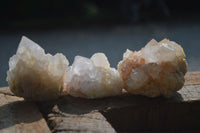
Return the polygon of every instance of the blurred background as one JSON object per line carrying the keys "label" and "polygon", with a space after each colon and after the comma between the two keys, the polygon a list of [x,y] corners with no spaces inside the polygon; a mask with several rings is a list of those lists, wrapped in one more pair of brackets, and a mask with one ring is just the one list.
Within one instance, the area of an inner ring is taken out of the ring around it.
{"label": "blurred background", "polygon": [[123,54],[127,48],[134,50],[138,50],[154,37],[158,41],[167,38],[181,44],[185,51],[189,67],[189,71],[196,71],[200,70],[200,55],[198,50],[200,49],[200,13],[199,2],[194,0],[187,1],[169,0],[111,0],[107,1],[97,0],[4,0],[0,2],[0,86],[7,86],[6,77],[6,72],[8,69],[8,63],[9,59],[16,51],[22,35],[24,35],[36,42],[44,48],[47,53],[56,54],[54,53],[61,52],[66,56],[72,65],[75,56],[78,55],[89,57],[96,52],[104,52],[107,56],[112,67],[116,67],[117,63],[121,60]]}

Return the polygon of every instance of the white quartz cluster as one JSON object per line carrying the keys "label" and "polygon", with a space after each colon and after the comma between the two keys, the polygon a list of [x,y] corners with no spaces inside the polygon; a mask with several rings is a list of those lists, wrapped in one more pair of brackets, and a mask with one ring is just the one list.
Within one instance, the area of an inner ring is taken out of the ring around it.
{"label": "white quartz cluster", "polygon": [[7,80],[9,84],[11,91],[17,96],[23,97],[28,100],[47,100],[54,99],[60,96],[63,86],[64,76],[69,63],[65,56],[62,54],[57,54],[53,56],[50,54],[45,54],[44,49],[42,49],[39,45],[25,37],[22,37],[21,41],[17,50],[17,51],[16,55],[12,56],[9,61],[9,71],[7,71]]}
{"label": "white quartz cluster", "polygon": [[111,68],[106,56],[102,53],[96,53],[89,59],[84,57],[78,56],[76,56],[72,65],[68,69],[66,75],[65,84],[66,82],[66,92],[71,95],[75,97],[91,98],[98,98],[110,96],[120,95],[122,90],[123,84],[122,80],[118,72],[115,68]]}
{"label": "white quartz cluster", "polygon": [[144,95],[150,97],[156,97],[162,95],[166,97],[171,97],[172,93],[182,88],[184,84],[184,76],[187,70],[187,64],[185,58],[185,54],[181,46],[174,42],[169,40],[165,39],[159,42],[153,39],[143,48],[139,51],[134,52],[127,50],[124,54],[123,60],[119,62],[118,66],[118,70],[124,82],[124,88],[130,93],[138,95]]}
{"label": "white quartz cluster", "polygon": [[45,51],[39,45],[25,37],[22,37],[16,55],[12,56],[9,61],[9,69],[7,72],[7,81],[12,92],[17,96],[23,97],[28,100],[34,100],[38,101],[56,99],[62,94],[91,99],[119,95],[122,93],[122,88],[126,89],[129,93],[137,95],[144,95],[150,97],[154,97],[161,96],[170,97],[172,93],[182,88],[184,84],[184,76],[187,70],[187,64],[185,58],[185,54],[181,46],[174,42],[165,39],[159,42],[153,39],[143,48],[139,51],[134,51],[128,50],[124,53],[123,60],[118,63],[118,70],[111,68],[107,57],[102,53],[95,53],[90,59],[80,56],[76,56],[72,65],[68,66],[69,65],[68,61],[64,55],[59,53],[53,56],[50,54],[45,54]]}

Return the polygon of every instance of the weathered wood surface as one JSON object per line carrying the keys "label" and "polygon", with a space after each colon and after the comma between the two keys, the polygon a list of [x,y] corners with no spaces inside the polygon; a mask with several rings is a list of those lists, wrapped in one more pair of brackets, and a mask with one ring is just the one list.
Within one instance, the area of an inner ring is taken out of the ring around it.
{"label": "weathered wood surface", "polygon": [[78,98],[75,98],[68,96],[62,98],[55,102],[50,103],[46,102],[42,103],[38,103],[39,106],[43,113],[47,115],[48,122],[50,127],[53,132],[72,132],[74,133],[79,132],[83,133],[87,132],[96,133],[113,133],[117,132],[114,129],[106,119],[99,111],[98,108],[102,105],[95,105],[95,101],[94,103],[90,102],[87,102],[87,100]]}
{"label": "weathered wood surface", "polygon": [[185,76],[185,85],[200,85],[200,72],[188,72]]}
{"label": "weathered wood surface", "polygon": [[[183,132],[200,131],[200,72],[191,72],[186,74],[185,78],[186,78],[185,86],[181,90],[174,94],[172,98],[168,99],[162,98],[149,98],[141,96],[135,96],[125,93],[121,96],[90,100],[72,97],[70,96],[64,96],[55,101],[41,102],[36,103],[42,113],[45,117],[52,132],[64,133],[65,132],[92,132],[99,133],[106,132],[110,133],[115,132],[135,132],[157,131],[172,132],[176,131]],[[12,95],[8,88],[0,88],[0,132],[21,131],[49,132],[45,122],[34,103],[23,102],[23,98],[18,98]],[[9,123],[6,127],[5,123]]]}
{"label": "weathered wood surface", "polygon": [[4,88],[0,88],[0,133],[32,133],[30,132],[38,133],[50,133],[50,131],[46,123],[38,109],[38,108],[35,103],[23,101],[23,98],[21,98],[14,96],[13,95],[9,90],[8,87],[2,87]]}
{"label": "weathered wood surface", "polygon": [[187,73],[186,78],[186,84],[181,90],[174,94],[172,98],[168,99],[162,98],[149,98],[141,96],[136,96],[130,95],[126,93],[121,96],[99,99],[91,100],[76,98],[69,96],[65,96],[56,101],[49,103],[38,103],[40,108],[46,116],[48,120],[49,125],[54,132],[116,132],[131,132],[135,131],[139,132],[148,131],[189,131],[200,130],[200,74],[198,71],[193,73]]}

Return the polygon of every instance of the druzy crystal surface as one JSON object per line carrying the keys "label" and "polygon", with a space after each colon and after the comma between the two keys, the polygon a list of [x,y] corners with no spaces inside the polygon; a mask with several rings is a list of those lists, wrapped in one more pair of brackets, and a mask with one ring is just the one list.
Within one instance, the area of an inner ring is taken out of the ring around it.
{"label": "druzy crystal surface", "polygon": [[139,51],[132,51],[128,50],[124,53],[123,60],[119,62],[118,66],[118,70],[124,82],[124,88],[130,93],[137,95],[144,95],[150,97],[155,97],[163,95],[165,97],[171,97],[172,93],[182,88],[184,84],[184,76],[187,71],[187,64],[185,58],[185,54],[181,46],[174,42],[169,40],[165,39],[159,42],[153,39],[143,48]]}
{"label": "druzy crystal surface", "polygon": [[9,69],[7,72],[7,78],[11,91],[17,96],[23,97],[28,100],[38,100],[36,101],[54,99],[60,96],[62,89],[64,81],[64,76],[66,72],[67,67],[69,63],[65,56],[61,54],[57,54],[53,56],[50,54],[45,54],[44,49],[43,49],[37,44],[29,39],[25,37],[22,37],[21,41],[18,47],[16,55],[14,55],[10,58],[9,63]]}
{"label": "druzy crystal surface", "polygon": [[111,68],[106,56],[102,53],[95,53],[90,59],[80,56],[76,56],[72,65],[68,69],[66,75],[65,83],[66,85],[66,93],[71,95],[75,97],[90,98],[90,99],[111,96],[120,95],[122,90],[123,84],[122,80],[118,72],[115,68]]}

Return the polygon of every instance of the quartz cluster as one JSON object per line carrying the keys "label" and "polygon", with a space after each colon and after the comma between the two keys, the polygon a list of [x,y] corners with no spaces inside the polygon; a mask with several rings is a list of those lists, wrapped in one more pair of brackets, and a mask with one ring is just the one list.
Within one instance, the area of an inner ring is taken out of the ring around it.
{"label": "quartz cluster", "polygon": [[159,42],[153,39],[143,48],[139,51],[133,51],[128,50],[124,53],[123,60],[119,62],[118,66],[118,70],[122,78],[124,83],[124,87],[129,93],[137,95],[144,95],[150,97],[155,97],[163,95],[165,97],[171,97],[172,93],[182,88],[184,84],[184,76],[187,70],[187,64],[185,58],[185,54],[181,46],[174,42],[169,40],[165,39]]}
{"label": "quartz cluster", "polygon": [[114,68],[111,68],[106,56],[102,53],[96,53],[89,59],[84,57],[78,56],[75,57],[73,64],[69,67],[67,71],[65,80],[66,86],[66,93],[67,93],[75,97],[80,97],[93,99],[94,98],[98,98],[110,96],[120,95],[122,90],[123,84],[123,83],[118,71]]}
{"label": "quartz cluster", "polygon": [[59,97],[62,91],[66,70],[68,66],[68,61],[64,55],[62,54],[57,54],[53,56],[50,54],[45,54],[44,50],[37,44],[34,42],[25,37],[22,37],[21,41],[18,47],[16,55],[12,56],[9,61],[9,69],[7,72],[7,80],[9,84],[11,91],[17,96],[23,97],[28,100],[47,100],[54,99]]}
{"label": "quartz cluster", "polygon": [[185,54],[181,46],[172,41],[165,39],[159,42],[153,39],[143,48],[139,51],[133,51],[128,50],[124,53],[123,60],[118,63],[118,70],[111,68],[107,57],[102,53],[95,53],[90,59],[82,56],[76,56],[72,65],[68,66],[69,65],[68,61],[64,55],[59,53],[53,56],[50,54],[45,54],[45,51],[39,45],[25,37],[22,37],[16,55],[12,56],[9,61],[9,69],[7,72],[7,80],[11,90],[16,96],[24,97],[25,99],[38,101],[56,99],[62,94],[91,99],[119,95],[122,93],[122,88],[126,89],[129,93],[137,95],[144,95],[150,97],[154,97],[161,96],[170,97],[172,93],[180,89],[184,84],[184,76],[187,70],[187,63],[185,59]]}

